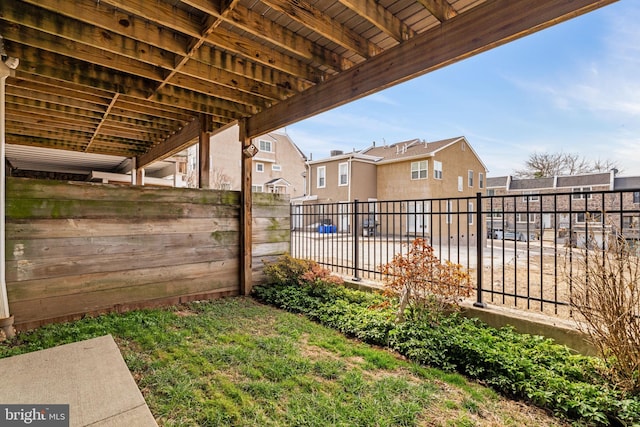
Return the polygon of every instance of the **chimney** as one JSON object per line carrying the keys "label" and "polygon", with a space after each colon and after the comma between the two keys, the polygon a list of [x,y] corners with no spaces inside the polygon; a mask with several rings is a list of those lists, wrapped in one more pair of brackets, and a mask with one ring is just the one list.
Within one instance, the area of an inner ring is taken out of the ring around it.
{"label": "chimney", "polygon": [[330,157],[338,156],[344,154],[342,150],[331,150],[330,153]]}

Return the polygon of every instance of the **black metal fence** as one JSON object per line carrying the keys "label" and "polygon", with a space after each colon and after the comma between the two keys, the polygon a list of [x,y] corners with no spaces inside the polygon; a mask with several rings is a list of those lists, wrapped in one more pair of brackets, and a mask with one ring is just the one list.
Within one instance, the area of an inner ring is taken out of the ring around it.
{"label": "black metal fence", "polygon": [[416,238],[425,238],[442,261],[447,260],[465,267],[476,284],[476,304],[492,303],[540,311],[551,314],[570,316],[571,276],[576,273],[587,250],[607,251],[614,240],[624,239],[634,249],[640,241],[640,191],[577,191],[558,193],[514,194],[438,199],[328,203],[291,206],[291,253],[294,257],[313,259],[328,269],[357,281],[366,280],[381,284],[385,278],[379,267],[390,261],[394,255],[407,253],[409,244]]}

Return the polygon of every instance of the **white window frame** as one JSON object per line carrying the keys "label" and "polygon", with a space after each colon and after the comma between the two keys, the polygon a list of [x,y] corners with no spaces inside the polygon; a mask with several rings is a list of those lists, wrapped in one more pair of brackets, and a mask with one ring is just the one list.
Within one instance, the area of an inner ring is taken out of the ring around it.
{"label": "white window frame", "polygon": [[263,185],[252,185],[251,187],[251,191],[255,193],[262,193],[263,191]]}
{"label": "white window frame", "polygon": [[316,185],[317,183],[317,188],[325,188],[326,186],[326,166],[318,166],[316,172],[316,176],[317,180]]}
{"label": "white window frame", "polygon": [[264,171],[264,163],[258,162],[256,164],[256,172],[261,173],[265,172]]}
{"label": "white window frame", "polygon": [[[411,180],[419,180],[428,178],[428,160],[423,160],[421,161],[411,162]],[[413,176],[415,172],[415,177]]]}
{"label": "white window frame", "polygon": [[473,225],[474,221],[473,219],[474,217],[474,206],[473,202],[469,201],[468,204],[468,225]]}
{"label": "white window frame", "polygon": [[472,170],[468,170],[468,176],[467,183],[469,188],[473,188],[474,186],[474,171]]}
{"label": "white window frame", "polygon": [[489,218],[496,219],[502,219],[504,214],[502,210],[494,210],[489,213]]}
{"label": "white window frame", "polygon": [[[349,180],[348,175],[349,166],[348,162],[343,162],[338,164],[338,186],[346,186],[349,184]],[[343,179],[344,177],[344,181],[343,183]],[[343,170],[344,167],[344,172]]]}
{"label": "white window frame", "polygon": [[478,176],[479,189],[484,189],[484,173],[480,172],[479,171]]}
{"label": "white window frame", "polygon": [[445,220],[446,224],[452,224],[453,222],[453,216],[452,211],[453,213],[453,201],[451,200],[447,200],[446,205],[446,213]]}
{"label": "white window frame", "polygon": [[[261,139],[258,142],[259,151],[264,152],[274,152],[273,147],[273,142],[268,140]],[[268,145],[268,150],[267,148]]]}
{"label": "white window frame", "polygon": [[[516,216],[516,222],[519,223],[535,223],[536,215],[534,214],[521,213],[517,213]],[[523,220],[522,216],[526,216],[526,219]]]}
{"label": "white window frame", "polygon": [[526,191],[524,193],[523,191],[523,196],[522,201],[526,203],[528,199],[529,203],[533,202],[539,202],[540,197],[538,192]]}
{"label": "white window frame", "polygon": [[272,164],[272,171],[282,171],[282,166],[278,164]]}
{"label": "white window frame", "polygon": [[[592,199],[592,194],[572,194],[572,200],[581,200],[588,199],[588,200]],[[572,188],[572,193],[586,192],[590,192],[592,191],[592,187],[576,187]]]}
{"label": "white window frame", "polygon": [[443,167],[442,162],[434,160],[434,179],[437,179],[442,180],[443,178]]}
{"label": "white window frame", "polygon": [[464,183],[463,177],[462,176],[458,176],[458,191],[461,192],[463,191],[464,187],[463,183]]}

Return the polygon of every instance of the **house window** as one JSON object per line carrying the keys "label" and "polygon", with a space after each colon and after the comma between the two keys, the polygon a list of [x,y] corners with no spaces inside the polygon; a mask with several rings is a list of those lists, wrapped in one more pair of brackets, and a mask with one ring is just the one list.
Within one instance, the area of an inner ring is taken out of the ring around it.
{"label": "house window", "polygon": [[471,225],[473,224],[473,220],[474,214],[473,215],[474,209],[473,202],[469,202],[468,205],[468,224]]}
{"label": "house window", "polygon": [[263,186],[261,185],[252,185],[252,192],[257,193],[262,193],[263,191]]}
{"label": "house window", "polygon": [[282,169],[281,165],[277,164],[272,164],[272,171],[281,171]]}
{"label": "house window", "polygon": [[532,202],[538,202],[539,200],[539,194],[534,192],[523,192],[523,196],[522,201],[526,203],[527,201]]}
{"label": "house window", "polygon": [[442,179],[443,175],[443,173],[442,162],[434,160],[434,178],[437,179]]}
{"label": "house window", "polygon": [[592,195],[590,194],[581,194],[579,193],[589,192],[593,189],[590,187],[577,187],[572,189],[572,192],[578,194],[572,194],[572,199],[575,200],[588,199],[592,199]]}
{"label": "house window", "polygon": [[493,189],[488,189],[487,192],[487,196],[495,196],[495,190]]}
{"label": "house window", "polygon": [[637,204],[640,203],[640,192],[636,191],[637,192],[633,192],[633,203]]}
{"label": "house window", "polygon": [[637,229],[640,223],[640,217],[638,216],[623,216],[623,228],[630,228]]}
{"label": "house window", "polygon": [[339,177],[339,186],[343,186],[348,185],[348,163],[344,162],[346,163],[340,163],[338,167]]}
{"label": "house window", "polygon": [[317,168],[317,187],[320,188],[325,188],[326,184],[326,166],[321,166]]}
{"label": "house window", "polygon": [[584,212],[580,212],[582,213],[576,213],[575,216],[575,222],[578,223],[585,223],[585,218],[586,216]]}
{"label": "house window", "polygon": [[426,160],[424,161],[411,162],[411,179],[414,180],[422,179],[426,179],[428,175],[428,163]]}
{"label": "house window", "polygon": [[521,223],[527,223],[525,222],[534,223],[535,221],[535,214],[518,213],[517,215],[516,213],[516,222]]}
{"label": "house window", "polygon": [[458,176],[458,191],[461,192],[463,191],[463,178],[462,176]]}
{"label": "house window", "polygon": [[479,188],[482,189],[484,188],[484,174],[479,172],[478,177]]}
{"label": "house window", "polygon": [[471,170],[469,170],[468,173],[468,187],[473,188],[474,182],[474,172]]}
{"label": "house window", "polygon": [[453,217],[452,213],[453,209],[453,202],[452,200],[448,200],[446,204],[446,224],[452,224],[453,222]]}
{"label": "house window", "polygon": [[263,152],[273,152],[272,147],[273,149],[273,145],[271,141],[265,140],[259,140],[259,150]]}
{"label": "house window", "polygon": [[502,219],[503,217],[503,212],[500,210],[494,210],[490,212],[490,218],[497,219]]}
{"label": "house window", "polygon": [[260,173],[264,172],[264,163],[256,163],[256,172],[260,172]]}

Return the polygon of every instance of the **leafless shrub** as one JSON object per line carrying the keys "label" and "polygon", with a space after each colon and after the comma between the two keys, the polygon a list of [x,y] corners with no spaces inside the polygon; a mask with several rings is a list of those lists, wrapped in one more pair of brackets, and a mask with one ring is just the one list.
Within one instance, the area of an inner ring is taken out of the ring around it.
{"label": "leafless shrub", "polygon": [[597,243],[592,234],[579,253],[573,253],[571,268],[565,268],[565,274],[572,287],[571,306],[577,313],[578,326],[587,336],[603,357],[611,362],[611,375],[621,388],[635,393],[640,392],[640,261],[637,254],[622,237],[609,238],[604,248],[601,241]]}

